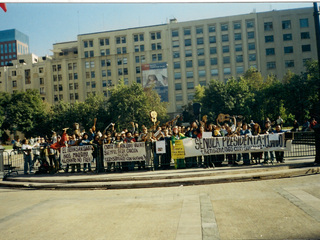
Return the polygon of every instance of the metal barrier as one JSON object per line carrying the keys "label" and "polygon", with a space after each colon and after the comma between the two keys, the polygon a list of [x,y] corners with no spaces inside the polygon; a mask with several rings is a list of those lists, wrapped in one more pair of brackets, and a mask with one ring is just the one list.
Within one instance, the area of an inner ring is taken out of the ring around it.
{"label": "metal barrier", "polygon": [[316,151],[315,148],[315,133],[310,131],[306,132],[294,132],[293,135],[292,148],[290,152],[285,152],[285,157],[300,157],[311,156],[315,156]]}

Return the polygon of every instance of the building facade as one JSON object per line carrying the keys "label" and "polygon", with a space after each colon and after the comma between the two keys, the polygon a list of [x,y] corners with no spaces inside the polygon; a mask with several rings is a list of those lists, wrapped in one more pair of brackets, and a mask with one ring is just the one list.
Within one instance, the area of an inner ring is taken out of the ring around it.
{"label": "building facade", "polygon": [[[144,73],[147,65],[163,66],[162,75],[153,74],[161,78],[162,83],[165,82],[169,101],[168,112],[173,113],[181,112],[182,106],[193,100],[196,85],[207,85],[211,79],[217,79],[225,83],[229,78],[240,76],[251,67],[255,67],[265,77],[270,74],[274,74],[278,79],[282,78],[288,70],[298,74],[305,70],[304,65],[305,61],[317,58],[315,30],[313,16],[313,8],[304,8],[289,10],[264,12],[184,22],[179,22],[174,18],[167,24],[77,35],[77,41],[53,44],[53,56],[39,58],[31,54],[18,56],[17,60],[13,61],[13,66],[5,66],[0,69],[0,90],[10,92],[32,88],[38,89],[45,100],[53,104],[61,100],[69,102],[84,101],[89,94],[103,94],[108,98],[112,89],[122,80],[126,84],[138,83],[145,85],[146,81]],[[21,65],[22,60],[27,64]]]}
{"label": "building facade", "polygon": [[9,29],[11,30],[6,30],[0,31],[0,66],[5,66],[13,60],[17,60],[17,55],[28,54],[29,52],[29,37],[21,32],[15,29]]}

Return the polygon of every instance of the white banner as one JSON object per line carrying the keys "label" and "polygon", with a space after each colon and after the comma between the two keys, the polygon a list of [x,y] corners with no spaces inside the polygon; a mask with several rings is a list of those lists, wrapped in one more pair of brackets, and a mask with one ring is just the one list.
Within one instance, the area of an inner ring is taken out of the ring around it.
{"label": "white banner", "polygon": [[86,145],[82,146],[77,146],[65,147],[61,148],[61,160],[62,164],[76,164],[91,163],[91,162],[93,159],[92,150],[93,152],[93,146],[91,145]]}
{"label": "white banner", "polygon": [[116,144],[107,144],[103,145],[103,150],[104,162],[124,162],[141,161],[145,161],[146,159],[146,154],[145,143],[143,142],[138,142],[136,143],[126,143],[118,145]]}
{"label": "white banner", "polygon": [[[284,133],[280,133],[282,134],[277,134],[277,140],[275,140],[274,136],[268,134],[255,136],[246,136],[226,137],[204,138],[201,139],[197,138],[189,138],[183,139],[183,143],[185,151],[185,157],[191,157],[205,155],[231,154],[244,153],[254,152],[275,151],[290,151],[292,142],[291,140],[284,142]],[[269,137],[272,136],[272,138]]]}

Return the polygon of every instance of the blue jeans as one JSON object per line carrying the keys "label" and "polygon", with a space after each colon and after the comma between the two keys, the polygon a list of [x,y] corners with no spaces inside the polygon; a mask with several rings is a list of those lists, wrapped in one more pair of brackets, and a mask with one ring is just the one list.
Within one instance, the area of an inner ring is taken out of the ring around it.
{"label": "blue jeans", "polygon": [[29,168],[30,173],[32,172],[33,168],[33,162],[31,156],[31,154],[29,155],[24,154],[24,174],[27,174],[28,172],[28,166]]}

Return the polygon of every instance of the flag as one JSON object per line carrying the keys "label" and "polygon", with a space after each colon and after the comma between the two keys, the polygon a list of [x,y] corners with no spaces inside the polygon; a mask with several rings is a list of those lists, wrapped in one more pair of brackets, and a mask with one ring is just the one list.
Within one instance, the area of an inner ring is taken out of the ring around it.
{"label": "flag", "polygon": [[0,3],[0,7],[5,11],[3,12],[7,12],[6,4],[4,3]]}

